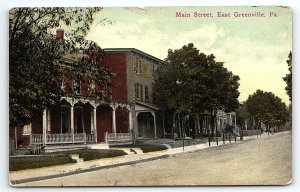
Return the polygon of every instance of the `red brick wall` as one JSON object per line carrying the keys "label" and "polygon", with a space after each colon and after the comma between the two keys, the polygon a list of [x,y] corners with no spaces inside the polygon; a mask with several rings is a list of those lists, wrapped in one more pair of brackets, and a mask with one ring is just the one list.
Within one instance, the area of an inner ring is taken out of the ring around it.
{"label": "red brick wall", "polygon": [[116,110],[116,132],[119,133],[128,133],[129,121],[129,114],[127,110],[125,109],[120,108],[122,107],[118,107]]}
{"label": "red brick wall", "polygon": [[35,134],[42,134],[43,130],[43,114],[41,113],[39,114],[35,114],[32,121],[32,133]]}
{"label": "red brick wall", "polygon": [[72,94],[73,86],[73,82],[72,78],[70,74],[69,75],[67,70],[65,70],[64,75],[64,82],[65,92],[68,96],[68,94]]}
{"label": "red brick wall", "polygon": [[105,67],[106,65],[110,71],[115,74],[112,78],[112,99],[115,100],[127,102],[127,73],[126,54],[124,53],[105,53],[104,58]]}
{"label": "red brick wall", "polygon": [[81,87],[80,85],[81,89],[80,95],[84,96],[88,96],[88,80],[86,75],[82,75],[81,78]]}
{"label": "red brick wall", "polygon": [[57,105],[50,109],[51,115],[50,114],[51,122],[51,133],[61,133],[61,111],[60,104]]}
{"label": "red brick wall", "polygon": [[[16,133],[17,139],[17,145],[18,147],[23,146],[29,146],[30,140],[30,136],[28,135],[23,135],[23,128],[24,127],[21,126],[17,127]],[[11,139],[15,139],[15,129],[16,128],[12,127],[10,128],[9,129],[9,136]]]}
{"label": "red brick wall", "polygon": [[101,106],[97,108],[96,116],[97,122],[96,121],[97,127],[97,138],[98,142],[102,142],[105,141],[105,132],[112,133],[112,109],[108,106]]}
{"label": "red brick wall", "polygon": [[83,113],[84,123],[84,129],[86,134],[90,134],[91,132],[91,109],[87,107],[84,107]]}

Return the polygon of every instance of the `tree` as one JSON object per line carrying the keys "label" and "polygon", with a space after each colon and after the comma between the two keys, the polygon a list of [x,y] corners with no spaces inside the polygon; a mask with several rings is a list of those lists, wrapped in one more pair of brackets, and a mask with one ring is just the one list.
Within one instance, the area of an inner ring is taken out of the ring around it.
{"label": "tree", "polygon": [[245,103],[242,103],[242,105],[241,103],[236,111],[236,118],[237,124],[240,128],[245,129],[247,128],[245,127],[248,123],[247,121],[250,115],[249,114],[246,108]]}
{"label": "tree", "polygon": [[177,113],[189,113],[195,115],[200,115],[207,114],[211,116],[211,123],[214,127],[214,121],[218,108],[222,107],[229,111],[231,111],[237,108],[239,103],[237,99],[239,95],[238,89],[239,85],[238,81],[239,77],[234,75],[223,66],[223,63],[215,61],[214,55],[206,55],[202,53],[191,43],[178,50],[168,50],[168,56],[166,59],[167,63],[156,71],[154,87],[154,99],[156,103],[172,110]]}
{"label": "tree", "polygon": [[246,108],[250,115],[254,117],[258,123],[262,122],[266,125],[267,129],[268,133],[271,126],[276,126],[278,127],[287,121],[287,108],[285,104],[281,99],[270,92],[266,92],[259,90],[257,90],[254,94],[250,95],[246,101]]}
{"label": "tree", "polygon": [[287,85],[285,89],[289,97],[289,100],[292,101],[292,52],[290,52],[288,58],[287,62],[286,60],[287,63],[289,68],[288,69],[290,73],[288,74],[284,77],[283,78],[283,79],[286,83]]}
{"label": "tree", "polygon": [[[83,36],[88,32],[95,16],[102,8],[12,8],[9,13],[9,119],[10,127],[27,124],[31,122],[33,114],[41,111],[59,101],[60,97],[64,94],[60,88],[60,84],[62,73],[60,66],[64,60],[66,54],[82,55],[74,60],[70,75],[75,76],[81,73],[89,74],[95,78],[95,80],[104,85],[109,84],[105,77],[111,75],[101,65],[101,49],[96,43],[85,40]],[[68,29],[63,40],[58,40],[52,35],[54,28],[63,27]]]}

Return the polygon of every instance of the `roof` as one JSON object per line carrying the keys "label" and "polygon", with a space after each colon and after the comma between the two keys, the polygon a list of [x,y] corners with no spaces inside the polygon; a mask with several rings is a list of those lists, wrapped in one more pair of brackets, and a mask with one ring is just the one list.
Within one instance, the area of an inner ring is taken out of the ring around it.
{"label": "roof", "polygon": [[106,52],[131,52],[135,54],[137,54],[143,57],[146,57],[155,61],[162,64],[166,63],[166,62],[158,58],[144,52],[134,48],[104,48],[103,51]]}
{"label": "roof", "polygon": [[135,103],[149,108],[156,110],[161,110],[161,108],[159,106],[152,103],[145,102],[139,101],[135,101]]}

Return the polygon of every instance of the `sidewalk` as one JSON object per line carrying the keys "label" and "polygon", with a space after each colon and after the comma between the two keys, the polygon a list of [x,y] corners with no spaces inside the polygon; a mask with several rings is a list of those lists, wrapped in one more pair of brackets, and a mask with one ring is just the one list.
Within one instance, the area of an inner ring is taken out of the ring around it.
{"label": "sidewalk", "polygon": [[[81,173],[103,169],[134,164],[144,162],[165,158],[178,154],[191,152],[196,151],[203,149],[209,148],[209,143],[204,143],[206,144],[202,144],[187,146],[184,147],[172,148],[164,151],[154,152],[143,154],[134,154],[118,157],[110,158],[88,161],[72,164],[60,165],[56,166],[33,169],[9,172],[9,180],[12,185],[17,184],[35,181],[48,179],[66,176]],[[250,136],[244,137],[244,141],[247,140],[255,139],[258,137],[257,136]],[[226,141],[225,145],[230,144],[235,144],[234,140],[230,142]],[[211,142],[211,147],[217,147],[216,142]],[[261,138],[267,136],[266,132],[257,138]],[[222,140],[218,142],[219,146],[224,145]],[[242,142],[239,139],[236,143]]]}

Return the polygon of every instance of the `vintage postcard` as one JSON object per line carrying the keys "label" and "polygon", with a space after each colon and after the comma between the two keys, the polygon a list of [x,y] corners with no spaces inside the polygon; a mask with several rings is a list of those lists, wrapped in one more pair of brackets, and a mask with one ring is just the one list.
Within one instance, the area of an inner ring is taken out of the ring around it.
{"label": "vintage postcard", "polygon": [[188,7],[59,7],[16,7],[9,10],[9,180],[12,187],[51,186],[187,186],[220,185],[286,185],[292,183],[292,11],[290,7],[280,6],[240,6]]}

